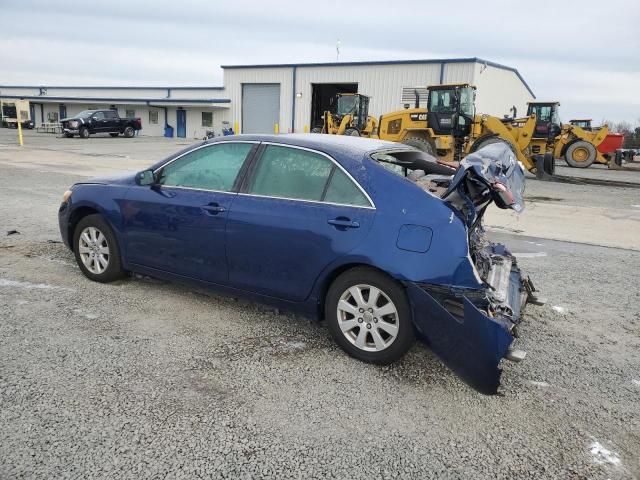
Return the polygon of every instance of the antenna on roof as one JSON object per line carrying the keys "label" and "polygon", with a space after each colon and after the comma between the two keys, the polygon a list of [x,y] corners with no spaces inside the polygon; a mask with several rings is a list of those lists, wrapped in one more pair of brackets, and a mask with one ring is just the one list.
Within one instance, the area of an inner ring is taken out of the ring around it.
{"label": "antenna on roof", "polygon": [[339,38],[337,39],[336,48],[336,62],[339,62],[340,48],[340,43],[341,43]]}

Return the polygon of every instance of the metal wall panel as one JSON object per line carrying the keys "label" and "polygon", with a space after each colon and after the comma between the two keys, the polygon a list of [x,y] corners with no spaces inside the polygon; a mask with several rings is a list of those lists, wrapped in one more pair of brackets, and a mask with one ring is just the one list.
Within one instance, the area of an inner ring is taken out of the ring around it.
{"label": "metal wall panel", "polygon": [[242,84],[249,84],[280,83],[280,95],[279,124],[280,132],[285,133],[289,131],[291,123],[292,97],[292,68],[288,67],[280,68],[226,69],[224,72],[224,80],[225,88],[224,92],[220,93],[220,98],[229,98],[231,101],[231,107],[225,114],[224,120],[229,121],[233,127],[237,121],[239,128],[242,132]]}
{"label": "metal wall panel", "polygon": [[483,113],[500,117],[509,113],[509,111],[515,104],[518,116],[521,117],[526,114],[526,103],[534,99],[534,98],[515,72],[498,68],[488,65],[488,67],[478,62],[475,66],[474,83],[477,87],[476,104],[477,113]]}
{"label": "metal wall panel", "polygon": [[296,73],[296,91],[299,95],[296,99],[296,120],[295,127],[297,132],[302,132],[304,127],[309,125],[311,117],[311,99],[313,83],[358,83],[358,93],[371,96],[370,113],[376,117],[382,114],[403,108],[401,100],[403,87],[422,86],[439,83],[440,75],[440,64],[413,64],[408,65],[383,65],[319,67],[298,67]]}

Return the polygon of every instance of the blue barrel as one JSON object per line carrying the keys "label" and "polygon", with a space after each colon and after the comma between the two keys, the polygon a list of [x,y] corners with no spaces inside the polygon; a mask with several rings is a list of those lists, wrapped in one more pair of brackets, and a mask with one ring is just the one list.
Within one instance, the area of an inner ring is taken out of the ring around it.
{"label": "blue barrel", "polygon": [[174,129],[172,126],[166,125],[164,131],[164,136],[168,138],[173,138],[174,134]]}

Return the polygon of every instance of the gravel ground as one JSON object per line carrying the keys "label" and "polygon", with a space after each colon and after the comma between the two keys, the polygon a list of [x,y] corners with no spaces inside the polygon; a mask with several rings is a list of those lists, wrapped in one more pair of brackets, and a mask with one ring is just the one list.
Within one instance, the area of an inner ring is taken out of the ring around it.
{"label": "gravel ground", "polygon": [[[502,396],[483,397],[466,387],[426,349],[418,344],[400,363],[380,368],[350,359],[333,344],[326,328],[293,315],[277,314],[265,307],[146,278],[133,278],[109,285],[91,283],[82,276],[71,255],[58,241],[56,212],[60,195],[78,176],[10,166],[0,163],[0,471],[0,478],[509,478],[640,479],[640,303],[637,274],[640,269],[639,252],[494,233],[521,257],[520,262],[549,299],[547,307],[530,307],[516,345],[529,353],[524,363],[504,365]],[[4,236],[12,228],[22,233]]]}

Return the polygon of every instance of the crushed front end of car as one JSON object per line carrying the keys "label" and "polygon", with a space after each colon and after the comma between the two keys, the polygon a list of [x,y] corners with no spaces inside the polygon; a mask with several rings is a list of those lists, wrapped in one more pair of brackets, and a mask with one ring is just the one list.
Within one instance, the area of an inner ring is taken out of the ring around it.
{"label": "crushed front end of car", "polygon": [[523,274],[515,258],[504,245],[492,243],[487,237],[482,225],[483,214],[493,202],[499,207],[523,212],[524,170],[508,145],[496,142],[464,158],[453,178],[440,175],[419,175],[414,180],[426,190],[437,192],[466,227],[468,248],[467,258],[461,258],[459,268],[449,277],[436,279],[428,283],[410,283],[406,287],[414,311],[414,322],[419,333],[444,363],[473,388],[484,394],[496,394],[500,383],[500,363],[503,358],[516,361],[523,360],[525,353],[511,347],[526,303],[542,304],[530,279]]}

